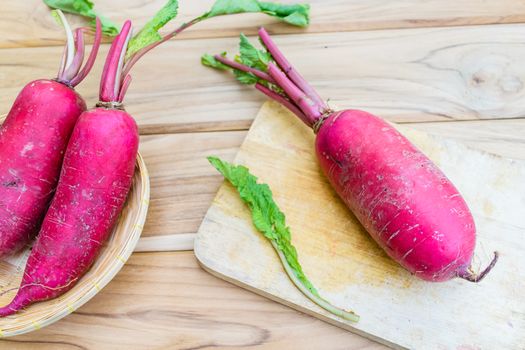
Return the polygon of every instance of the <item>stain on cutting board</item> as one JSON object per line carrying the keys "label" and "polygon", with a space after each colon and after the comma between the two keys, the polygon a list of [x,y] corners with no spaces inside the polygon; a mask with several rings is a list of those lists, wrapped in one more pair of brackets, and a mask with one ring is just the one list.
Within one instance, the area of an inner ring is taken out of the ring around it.
{"label": "stain on cutting board", "polygon": [[[474,150],[454,141],[443,139],[402,126],[395,126],[434,161],[456,185],[471,207],[478,227],[478,243],[474,267],[486,265],[492,250],[500,250],[501,260],[486,280],[477,285],[458,279],[443,283],[424,282],[412,276],[386,255],[370,237],[332,189],[320,170],[315,155],[313,133],[284,108],[270,102],[264,105],[254,122],[236,158],[235,163],[246,165],[260,180],[271,187],[276,201],[285,214],[304,271],[323,296],[337,306],[356,311],[362,319],[356,324],[345,322],[319,308],[303,296],[289,281],[271,245],[252,225],[250,213],[232,186],[226,183],[221,187],[201,226],[195,245],[195,253],[203,267],[219,277],[329,322],[397,348],[454,349],[469,346],[477,349],[516,348],[525,342],[525,303],[515,291],[525,289],[525,243],[525,219],[521,213],[525,192],[525,164]],[[492,334],[508,334],[508,337],[493,337]]]}

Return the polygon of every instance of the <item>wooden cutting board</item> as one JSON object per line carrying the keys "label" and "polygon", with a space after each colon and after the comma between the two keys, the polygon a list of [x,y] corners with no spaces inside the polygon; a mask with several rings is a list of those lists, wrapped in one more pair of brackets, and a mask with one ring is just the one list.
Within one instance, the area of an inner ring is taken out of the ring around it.
{"label": "wooden cutting board", "polygon": [[233,187],[226,183],[222,185],[199,230],[195,245],[195,254],[204,268],[214,275],[323,320],[397,348],[474,350],[479,349],[525,349],[525,163],[511,160],[472,149],[458,142],[434,136],[402,126],[397,127],[436,163],[457,186],[466,199],[474,215],[478,229],[478,242],[473,266],[476,270],[487,264],[494,250],[500,251],[500,261],[486,279],[477,284],[458,279],[443,283],[431,283],[418,280],[400,267],[378,247],[336,195],[321,172],[314,155],[314,134],[295,117],[277,104],[268,102],[261,109],[234,162],[246,165],[261,181],[269,184],[279,205],[286,215],[304,271],[325,298],[340,307],[353,310],[361,316],[360,323],[350,323],[329,314],[305,298],[290,282],[269,242],[252,227],[249,211],[239,198]]}

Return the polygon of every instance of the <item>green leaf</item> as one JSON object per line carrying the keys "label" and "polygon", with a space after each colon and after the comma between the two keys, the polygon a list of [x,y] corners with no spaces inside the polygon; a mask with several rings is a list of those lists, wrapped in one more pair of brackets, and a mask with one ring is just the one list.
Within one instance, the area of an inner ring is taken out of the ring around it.
{"label": "green leaf", "polygon": [[[235,61],[252,68],[255,68],[262,71],[267,71],[268,63],[272,61],[271,54],[265,50],[260,50],[255,47],[244,34],[240,34],[240,55],[235,57]],[[252,85],[258,83],[268,86],[268,82],[260,79],[251,73],[249,73],[229,67],[216,60],[213,56],[207,54],[201,57],[201,62],[203,65],[221,70],[232,70],[236,78],[241,84]],[[225,57],[227,52],[223,52],[221,55]],[[273,85],[272,88],[276,88]]]}
{"label": "green leaf", "polygon": [[207,18],[224,15],[243,13],[263,13],[275,17],[292,25],[303,27],[307,26],[309,23],[309,14],[310,6],[307,4],[297,4],[289,5],[270,2],[263,2],[256,0],[216,0],[211,10],[205,16]]}
{"label": "green leaf", "polygon": [[254,75],[253,74],[242,71],[235,69],[234,68],[233,72],[237,80],[242,84],[249,85],[253,85],[260,81],[261,80]]}
{"label": "green leaf", "polygon": [[178,0],[169,0],[144,27],[130,41],[127,52],[127,56],[128,58],[141,49],[163,39],[162,38],[158,31],[170,21],[176,17],[178,13]]}
{"label": "green leaf", "polygon": [[285,271],[294,285],[307,297],[315,303],[329,312],[346,320],[354,322],[359,321],[359,316],[352,311],[348,311],[337,307],[321,297],[315,288],[305,275],[299,262],[297,252],[291,241],[291,234],[289,229],[286,225],[285,215],[278,207],[273,198],[269,185],[257,183],[257,179],[245,166],[236,166],[215,157],[208,157],[209,162],[235,187],[243,201],[247,204],[251,211],[253,224],[265,237],[269,239],[283,265]]}
{"label": "green leaf", "polygon": [[255,176],[251,174],[247,168],[243,166],[235,166],[231,164],[214,157],[208,157],[209,162],[236,188],[242,200],[247,204],[251,211],[253,224],[264,236],[274,243],[277,248],[284,256],[289,266],[292,270],[295,276],[301,283],[305,287],[314,295],[319,297],[318,292],[305,275],[299,262],[297,252],[291,241],[291,234],[289,229],[286,225],[284,213],[278,207],[273,198],[272,192],[267,184],[258,184]]}
{"label": "green leaf", "polygon": [[252,12],[260,12],[261,8],[257,0],[216,0],[210,11],[206,17],[213,17],[223,15],[243,13]]}
{"label": "green leaf", "polygon": [[[233,69],[217,60],[213,55],[208,54],[204,54],[201,58],[201,63],[205,66],[213,68],[220,70],[232,70],[237,78],[242,84],[246,84],[251,85],[256,83],[260,80],[252,74],[244,72],[239,70]],[[226,55],[226,51],[221,54],[224,58]]]}
{"label": "green leaf", "polygon": [[287,5],[269,2],[258,2],[263,12],[269,15],[277,17],[285,22],[295,26],[304,27],[308,26],[309,22],[309,16],[310,6],[307,4],[297,4]]}
{"label": "green leaf", "polygon": [[[201,58],[201,63],[205,66],[218,69],[221,70],[228,70],[231,68],[216,60],[214,56],[209,54],[204,54]],[[220,55],[225,56],[226,56],[226,52],[224,52]]]}
{"label": "green leaf", "polygon": [[242,33],[240,36],[240,62],[250,67],[258,69],[262,71],[267,71],[268,64],[272,59],[271,54],[265,50],[258,50],[254,45],[250,43],[249,39]]}
{"label": "green leaf", "polygon": [[102,25],[102,29],[104,34],[109,36],[113,36],[118,35],[119,31],[115,24],[108,19],[102,16],[97,14],[94,10],[94,3],[89,0],[43,0],[46,5],[53,9],[59,9],[65,12],[73,14],[78,15],[91,19],[90,23],[94,28],[97,15],[101,21]]}

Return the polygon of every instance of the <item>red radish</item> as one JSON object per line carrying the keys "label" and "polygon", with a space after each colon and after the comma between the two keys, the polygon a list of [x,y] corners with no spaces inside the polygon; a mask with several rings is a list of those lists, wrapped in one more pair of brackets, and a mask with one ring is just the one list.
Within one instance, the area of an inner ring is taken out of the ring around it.
{"label": "red radish", "polygon": [[[71,289],[95,261],[111,231],[121,211],[131,186],[139,140],[138,130],[134,119],[124,111],[122,103],[131,81],[130,70],[138,60],[155,47],[195,24],[212,17],[243,12],[265,12],[263,8],[255,10],[252,6],[242,10],[242,1],[217,1],[210,11],[184,24],[177,29],[163,36],[157,31],[177,15],[178,1],[170,0],[132,39],[131,21],[127,21],[111,46],[102,75],[100,89],[100,101],[95,109],[81,114],[68,144],[56,193],[43,222],[40,233],[29,257],[20,288],[10,304],[0,309],[0,316],[11,315],[32,303],[57,297]],[[303,23],[308,20],[308,8],[304,6],[284,6],[284,11],[268,13],[274,16],[283,16],[285,21]],[[260,6],[273,6],[274,10],[282,6],[266,2]]]}
{"label": "red radish", "polygon": [[19,94],[0,130],[0,257],[11,255],[27,245],[36,234],[57,184],[64,153],[75,123],[82,112],[86,110],[86,104],[82,98],[73,88],[85,78],[93,66],[101,40],[100,22],[97,21],[97,29],[92,51],[83,69],[81,70],[84,58],[84,28],[76,29],[74,38],[64,16],[60,12],[68,37],[68,43],[58,76],[55,80],[36,80],[26,85]]}
{"label": "red radish", "polygon": [[0,316],[10,315],[32,303],[56,297],[71,289],[94,262],[117,220],[124,204],[131,186],[139,140],[138,129],[134,119],[122,109],[122,101],[128,84],[121,85],[120,74],[127,45],[131,32],[131,24],[128,20],[124,25],[121,32],[113,42],[104,68],[99,107],[81,114],[69,140],[56,192],[43,222],[42,227],[28,259],[22,282],[17,294],[10,304],[0,309]]}
{"label": "red radish", "polygon": [[470,268],[475,246],[476,232],[474,220],[466,203],[459,192],[435,164],[386,121],[367,112],[356,110],[333,111],[328,106],[285,58],[265,30],[260,28],[259,37],[268,51],[258,51],[242,36],[241,41],[241,56],[234,62],[221,55],[203,57],[204,64],[220,69],[233,68],[242,82],[256,83],[256,88],[288,108],[317,133],[316,152],[321,168],[338,194],[378,244],[396,261],[419,278],[432,282],[444,281],[458,277],[474,282],[480,281],[494,266],[498,257],[497,252],[488,267],[477,275]]}

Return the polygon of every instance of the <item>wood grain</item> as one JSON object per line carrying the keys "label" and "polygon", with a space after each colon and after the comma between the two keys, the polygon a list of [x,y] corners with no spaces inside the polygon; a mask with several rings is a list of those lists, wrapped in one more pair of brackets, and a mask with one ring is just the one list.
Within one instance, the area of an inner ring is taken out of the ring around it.
{"label": "wood grain", "polygon": [[[151,190],[151,197],[149,213],[143,233],[143,237],[149,237],[196,232],[217,190],[222,182],[222,177],[207,163],[206,156],[216,155],[228,161],[232,161],[246,134],[243,130],[231,132],[217,132],[144,136],[141,140],[141,151],[150,172]],[[463,142],[471,147],[510,158],[525,160],[525,143],[522,138],[525,133],[525,120],[502,120],[500,121],[483,121],[445,122],[409,124],[416,129]]]}
{"label": "wood grain", "polygon": [[[312,5],[312,21],[310,27],[305,30],[281,24],[266,16],[254,14],[247,14],[225,19],[215,19],[207,21],[180,36],[184,38],[203,38],[235,36],[240,32],[254,34],[256,27],[262,25],[268,27],[272,32],[287,33],[297,33],[306,32],[310,33],[401,28],[513,23],[522,22],[525,18],[525,4],[518,0],[485,1],[481,0],[459,0],[444,6],[442,0],[429,0],[425,1],[411,0],[396,1],[380,0],[311,0],[303,1]],[[3,0],[0,4],[0,12],[3,16],[0,26],[0,32],[8,34],[0,38],[0,47],[17,47],[62,45],[64,37],[62,32],[49,15],[48,10],[41,0],[9,1]],[[95,5],[99,11],[119,25],[126,19],[132,19],[138,29],[165,3],[165,0],[127,0],[98,0]],[[180,11],[176,23],[183,23],[203,13],[209,9],[214,0],[201,0],[197,1],[180,1]],[[71,20],[75,24],[86,24],[75,18]],[[294,0],[282,0],[283,3],[295,3],[300,1]]]}
{"label": "wood grain", "polygon": [[331,343],[330,349],[365,350],[385,349],[382,346],[304,315],[213,277],[199,267],[191,251],[175,253],[153,253],[134,254],[116,278],[90,302],[76,312],[60,322],[38,331],[18,337],[0,341],[0,348],[12,350],[47,349],[69,350],[122,349],[140,350],[145,349],[232,349],[241,347],[257,349],[320,349]]}
{"label": "wood grain", "polygon": [[134,252],[163,252],[186,251],[192,251],[194,248],[194,242],[196,235],[195,233],[180,233],[178,234],[164,235],[149,237],[142,237],[139,242],[137,246],[135,247]]}
{"label": "wood grain", "polygon": [[[442,283],[430,284],[411,275],[392,259],[374,242],[336,194],[319,168],[313,145],[314,135],[296,116],[274,103],[267,103],[261,109],[234,162],[247,166],[262,182],[269,185],[286,218],[304,270],[321,295],[343,309],[353,310],[362,316],[358,323],[346,321],[320,308],[299,292],[286,275],[271,245],[252,225],[250,209],[239,199],[237,191],[228,183],[221,186],[199,229],[195,243],[195,254],[205,269],[215,275],[247,289],[341,327],[397,348],[412,349],[518,348],[525,340],[525,306],[515,291],[525,289],[525,274],[519,271],[525,263],[523,237],[525,222],[520,208],[525,204],[524,193],[525,162],[512,161],[469,148],[458,142],[432,136],[405,126],[398,126],[399,130],[441,168],[463,195],[476,221],[477,233],[472,269],[477,272],[491,261],[491,251],[499,251],[502,257],[494,271],[478,285],[458,279]],[[504,338],[493,335],[506,334]],[[490,332],[479,332],[490,328]]]}
{"label": "wood grain", "polygon": [[[394,121],[402,122],[515,118],[523,117],[525,108],[525,44],[525,25],[499,25],[444,28],[434,28],[322,34],[306,34],[298,36],[275,36],[276,40],[291,60],[321,94],[337,106],[364,109]],[[237,39],[181,40],[170,42],[137,65],[133,82],[127,97],[127,108],[137,119],[143,130],[158,134],[162,129],[192,131],[191,124],[196,123],[195,131],[224,129],[230,123],[238,128],[246,126],[254,117],[258,108],[265,98],[252,88],[240,85],[228,74],[202,67],[199,62],[200,55],[205,52],[236,51]],[[37,77],[53,77],[61,50],[57,47],[5,49],[0,51],[0,112],[7,112],[13,100],[23,84]],[[90,105],[94,105],[97,100],[101,61],[95,70],[79,89]],[[103,50],[99,60],[105,55],[107,45]]]}
{"label": "wood grain", "polygon": [[[141,148],[152,175],[152,204],[144,234],[148,242],[171,234],[195,232],[222,180],[208,165],[203,156],[213,153],[231,161],[264,98],[247,88],[239,86],[227,76],[199,67],[200,53],[236,49],[236,36],[241,31],[252,33],[257,25],[264,24],[273,32],[302,34],[277,38],[283,49],[326,98],[333,97],[340,106],[365,108],[399,121],[443,121],[450,115],[455,119],[497,118],[520,117],[522,108],[523,25],[462,28],[344,33],[344,31],[448,26],[523,22],[525,3],[517,0],[459,0],[454,2],[405,0],[399,1],[375,0],[313,0],[313,24],[306,30],[285,26],[261,15],[244,15],[202,23],[173,42],[153,53],[136,67],[127,109],[138,119],[143,136]],[[141,349],[238,348],[289,348],[378,349],[383,347],[239,289],[206,274],[198,267],[191,253],[135,254],[113,282],[79,312],[48,328],[23,337],[0,341],[0,349]],[[0,1],[0,113],[6,112],[23,84],[38,77],[52,77],[57,70],[61,51],[63,40],[63,34],[52,21],[40,0]],[[511,157],[525,159],[524,124],[519,120],[417,124],[418,128],[432,130]],[[97,7],[117,22],[129,17],[139,26],[163,4],[165,0],[97,0]],[[96,102],[97,88],[106,45],[97,63],[97,69],[80,88],[91,106]],[[179,23],[204,10],[213,0],[182,1]],[[483,72],[481,79],[472,77],[472,69]],[[416,61],[430,57],[428,68]]]}
{"label": "wood grain", "polygon": [[220,175],[213,171],[206,159],[207,156],[214,154],[227,159],[232,159],[244,137],[246,132],[225,132],[221,133],[209,133],[147,136],[141,139],[140,151],[145,159],[150,173],[151,189],[151,196],[149,213],[143,233],[143,237],[164,235],[180,233],[195,232],[217,189],[222,181]]}

